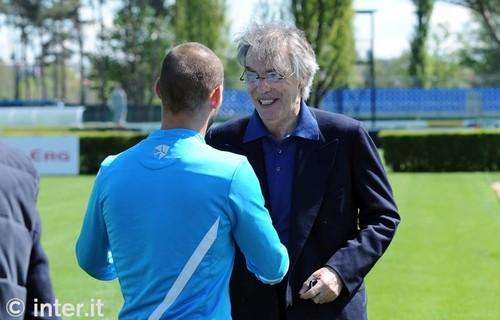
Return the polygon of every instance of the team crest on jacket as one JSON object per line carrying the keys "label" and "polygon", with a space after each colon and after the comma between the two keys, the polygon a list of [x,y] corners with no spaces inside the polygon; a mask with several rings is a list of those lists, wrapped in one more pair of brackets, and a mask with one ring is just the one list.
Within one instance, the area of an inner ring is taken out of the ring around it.
{"label": "team crest on jacket", "polygon": [[169,149],[168,145],[162,144],[160,145],[158,145],[155,147],[154,154],[155,157],[160,160],[166,157],[167,155],[168,149]]}

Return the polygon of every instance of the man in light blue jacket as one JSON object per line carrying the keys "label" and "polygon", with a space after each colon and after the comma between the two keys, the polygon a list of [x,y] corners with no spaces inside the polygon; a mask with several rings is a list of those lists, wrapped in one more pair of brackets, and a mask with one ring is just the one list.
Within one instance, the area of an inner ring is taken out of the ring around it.
{"label": "man in light blue jacket", "polygon": [[173,48],[164,59],[156,90],[162,101],[163,109],[162,127],[137,145],[118,155],[109,157],[103,162],[95,182],[76,247],[77,263],[92,277],[102,280],[119,279],[125,303],[119,315],[119,319],[230,319],[229,281],[234,261],[235,245],[239,246],[246,258],[248,269],[264,283],[273,284],[281,281],[287,272],[289,263],[287,251],[280,241],[265,207],[259,183],[246,158],[232,153],[218,151],[205,144],[203,137],[210,120],[216,113],[222,101],[223,65],[211,50],[197,43],[186,43]]}

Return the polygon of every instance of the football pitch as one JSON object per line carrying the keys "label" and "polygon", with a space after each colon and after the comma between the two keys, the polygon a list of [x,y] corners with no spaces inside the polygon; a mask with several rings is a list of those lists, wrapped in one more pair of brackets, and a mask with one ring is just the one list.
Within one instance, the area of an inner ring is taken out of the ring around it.
{"label": "football pitch", "polygon": [[[390,173],[390,178],[402,219],[398,232],[388,251],[368,276],[367,281],[369,319],[451,319],[498,319],[500,312],[498,301],[500,294],[500,201],[489,186],[494,181],[500,181],[500,172],[494,173],[428,173],[416,174]],[[83,215],[93,180],[93,176],[72,177],[45,177],[41,179],[39,205],[43,226],[43,244],[49,256],[52,278],[59,303],[89,304],[98,299],[104,304],[104,317],[94,319],[115,319],[122,303],[118,282],[102,282],[92,279],[77,267],[74,251],[74,245],[80,229]]]}

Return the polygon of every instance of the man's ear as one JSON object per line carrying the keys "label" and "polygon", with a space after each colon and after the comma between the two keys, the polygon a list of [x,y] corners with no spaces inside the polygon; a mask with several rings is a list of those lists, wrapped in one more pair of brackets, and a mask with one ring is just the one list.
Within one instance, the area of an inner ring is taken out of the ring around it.
{"label": "man's ear", "polygon": [[211,109],[215,109],[219,108],[222,103],[223,93],[223,84],[219,85],[210,93],[209,99],[210,107]]}
{"label": "man's ear", "polygon": [[159,82],[159,78],[157,78],[154,85],[154,89],[157,96],[161,99],[161,94]]}

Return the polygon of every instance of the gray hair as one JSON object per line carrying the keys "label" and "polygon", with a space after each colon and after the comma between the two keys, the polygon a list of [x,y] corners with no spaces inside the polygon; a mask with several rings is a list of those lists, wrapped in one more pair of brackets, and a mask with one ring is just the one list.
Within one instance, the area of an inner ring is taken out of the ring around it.
{"label": "gray hair", "polygon": [[237,59],[240,65],[245,66],[246,55],[251,47],[252,53],[257,55],[257,59],[265,61],[266,65],[271,66],[279,72],[285,75],[290,74],[299,82],[299,87],[302,99],[306,100],[309,96],[314,77],[319,67],[316,61],[315,53],[306,38],[304,32],[292,26],[274,23],[269,23],[265,24],[255,24],[237,38],[238,48]]}

